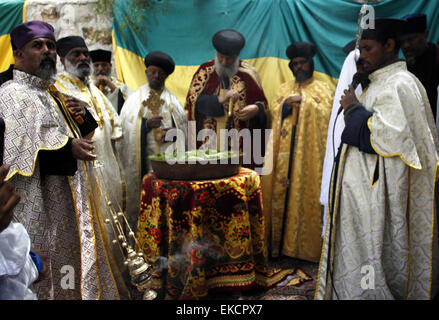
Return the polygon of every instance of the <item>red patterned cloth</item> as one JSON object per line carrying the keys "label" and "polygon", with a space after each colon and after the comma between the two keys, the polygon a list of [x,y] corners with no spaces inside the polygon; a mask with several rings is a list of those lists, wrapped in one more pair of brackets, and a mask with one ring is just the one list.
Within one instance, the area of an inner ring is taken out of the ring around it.
{"label": "red patterned cloth", "polygon": [[147,174],[143,180],[140,213],[138,218],[137,239],[148,261],[155,266],[153,274],[154,288],[162,291],[164,299],[199,299],[207,296],[210,291],[219,289],[226,290],[244,290],[257,286],[268,289],[295,270],[269,270],[268,265],[267,250],[264,240],[264,218],[259,174],[249,169],[242,168],[239,174],[230,178],[208,181],[174,181],[157,179],[154,173]]}

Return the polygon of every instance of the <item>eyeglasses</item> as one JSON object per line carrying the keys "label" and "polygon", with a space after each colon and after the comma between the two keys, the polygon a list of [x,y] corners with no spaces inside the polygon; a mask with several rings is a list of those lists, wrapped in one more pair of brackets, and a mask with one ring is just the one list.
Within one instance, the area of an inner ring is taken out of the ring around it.
{"label": "eyeglasses", "polygon": [[310,60],[308,59],[304,59],[306,60],[293,61],[292,64],[295,68],[296,67],[300,65],[301,65],[301,66],[305,64]]}

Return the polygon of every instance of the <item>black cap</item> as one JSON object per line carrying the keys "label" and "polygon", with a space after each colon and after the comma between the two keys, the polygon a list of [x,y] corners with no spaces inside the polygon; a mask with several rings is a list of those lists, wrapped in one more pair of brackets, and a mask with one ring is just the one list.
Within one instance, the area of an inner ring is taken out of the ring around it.
{"label": "black cap", "polygon": [[230,29],[226,29],[217,32],[212,39],[212,43],[215,49],[220,53],[227,56],[231,56],[238,55],[245,45],[245,39],[242,34],[234,30]]}
{"label": "black cap", "polygon": [[419,33],[424,33],[427,29],[427,16],[424,14],[420,14],[414,13],[416,14],[411,14],[407,15],[402,18],[404,21],[403,27],[402,34]]}
{"label": "black cap", "polygon": [[68,52],[74,48],[80,47],[84,47],[87,48],[87,46],[83,38],[79,36],[70,36],[59,39],[56,43],[56,48],[57,52],[60,57],[64,57]]}
{"label": "black cap", "polygon": [[89,51],[90,57],[92,62],[106,62],[111,63],[111,55],[112,55],[111,51],[100,49],[95,50]]}
{"label": "black cap", "polygon": [[317,52],[317,48],[314,43],[308,42],[294,42],[296,43],[292,43],[286,50],[286,53],[287,57],[291,60],[294,58],[299,57],[312,58]]}
{"label": "black cap", "polygon": [[154,51],[147,54],[144,60],[144,63],[146,67],[152,66],[156,66],[161,68],[169,75],[173,72],[175,68],[175,64],[173,59],[168,55],[162,52],[158,51]]}
{"label": "black cap", "polygon": [[372,28],[364,29],[362,35],[361,40],[373,40],[384,41],[390,38],[396,39],[401,35],[402,27],[404,22],[402,19],[382,18],[378,18],[373,21],[375,25],[373,29]]}

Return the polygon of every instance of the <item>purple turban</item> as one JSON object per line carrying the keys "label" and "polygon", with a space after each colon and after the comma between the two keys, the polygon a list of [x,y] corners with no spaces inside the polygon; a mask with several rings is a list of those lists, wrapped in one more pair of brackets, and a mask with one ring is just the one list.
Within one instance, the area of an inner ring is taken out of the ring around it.
{"label": "purple turban", "polygon": [[35,20],[27,22],[21,24],[16,27],[10,32],[11,42],[13,50],[20,49],[27,43],[33,39],[42,38],[47,38],[56,41],[55,38],[54,29],[51,25],[47,23],[42,21]]}

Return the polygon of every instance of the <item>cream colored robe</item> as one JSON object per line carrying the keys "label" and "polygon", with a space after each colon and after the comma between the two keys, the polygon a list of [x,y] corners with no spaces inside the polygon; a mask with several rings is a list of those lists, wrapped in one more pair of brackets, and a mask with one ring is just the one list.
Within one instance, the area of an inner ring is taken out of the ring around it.
{"label": "cream colored robe", "polygon": [[[439,161],[437,136],[432,113],[425,90],[417,78],[407,71],[405,62],[396,62],[370,74],[371,85],[362,94],[359,101],[373,114],[368,121],[371,143],[377,155],[363,153],[353,146],[343,145],[337,179],[334,203],[329,204],[335,206],[332,221],[327,221],[315,299],[431,299],[434,289],[433,284],[437,283],[437,221],[434,189]],[[328,258],[328,248],[331,244],[330,260]],[[375,170],[380,176],[374,181]],[[331,270],[327,276],[328,265]]]}
{"label": "cream colored robe", "polygon": [[[140,145],[141,139],[141,122],[142,118],[149,119],[153,117],[152,111],[141,103],[148,99],[151,89],[147,83],[139,88],[129,96],[122,109],[120,116],[124,132],[124,138],[118,142],[117,147],[123,169],[125,180],[127,184],[127,216],[133,229],[137,224],[137,219],[139,212],[141,185],[142,181],[141,170],[141,148],[146,147]],[[162,128],[170,128],[175,126],[185,134],[185,140],[187,135],[187,118],[183,108],[177,98],[165,87],[160,97],[164,102],[161,106],[159,113],[162,118]],[[147,154],[150,155],[156,154],[156,144],[152,129],[147,135]],[[160,152],[164,152],[173,143],[168,142],[161,144]],[[148,159],[148,171],[151,170]]]}
{"label": "cream colored robe", "polygon": [[48,91],[53,82],[43,80],[37,77],[15,70],[14,81],[7,82],[0,88],[0,116],[5,119],[6,126],[5,141],[5,163],[12,165],[6,180],[10,181],[20,195],[21,200],[14,210],[14,215],[25,227],[31,237],[32,247],[40,250],[46,257],[48,272],[47,278],[35,284],[34,289],[39,299],[116,299],[120,297],[121,289],[117,284],[119,278],[112,267],[114,261],[106,241],[106,235],[102,221],[102,213],[95,207],[96,202],[91,189],[90,174],[91,170],[89,162],[77,161],[78,168],[74,176],[47,175],[43,179],[40,175],[40,164],[38,155],[40,150],[57,150],[65,146],[69,138],[81,138],[80,134],[70,115],[65,117]]}
{"label": "cream colored robe", "polygon": [[89,82],[89,88],[80,80],[75,76],[66,72],[59,75],[56,84],[55,84],[59,91],[77,98],[85,102],[89,105],[88,109],[99,124],[94,133],[93,138],[95,150],[92,152],[97,156],[98,164],[104,165],[95,170],[99,179],[99,187],[106,193],[102,200],[104,206],[106,206],[107,198],[114,204],[114,208],[117,212],[125,209],[125,197],[126,189],[125,182],[122,175],[118,157],[115,153],[112,144],[123,137],[122,128],[119,116],[111,103],[101,91],[91,82]]}
{"label": "cream colored robe", "polygon": [[[118,94],[120,90],[122,94],[125,101],[126,101],[128,97],[132,92],[126,84],[120,81],[116,78],[112,76],[110,78],[112,83],[116,86],[116,88],[112,93],[108,87],[105,87],[103,91],[102,91],[112,104],[115,109],[117,109],[118,105]],[[91,76],[89,81],[95,81],[93,76]]]}
{"label": "cream colored robe", "polygon": [[[320,258],[321,246],[321,222],[322,208],[319,201],[323,162],[325,154],[326,138],[328,125],[331,112],[333,92],[326,83],[312,78],[301,84],[293,80],[281,85],[277,95],[272,104],[272,136],[267,150],[265,165],[273,164],[273,173],[262,176],[262,185],[264,205],[264,212],[267,222],[267,227],[271,229],[270,246],[272,256],[276,257],[281,254],[296,258],[317,262]],[[281,121],[282,109],[285,100],[289,97],[299,95],[303,97],[299,112],[294,145],[294,150],[290,150],[293,124],[291,115]],[[288,173],[290,157],[292,157],[292,169],[289,177]],[[287,204],[287,215],[284,223],[284,209]],[[289,183],[288,200],[286,203],[287,184]],[[285,222],[285,231],[282,239],[282,227]],[[283,241],[282,252],[278,248]]]}

